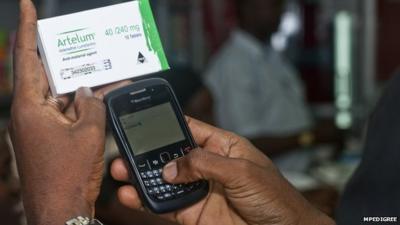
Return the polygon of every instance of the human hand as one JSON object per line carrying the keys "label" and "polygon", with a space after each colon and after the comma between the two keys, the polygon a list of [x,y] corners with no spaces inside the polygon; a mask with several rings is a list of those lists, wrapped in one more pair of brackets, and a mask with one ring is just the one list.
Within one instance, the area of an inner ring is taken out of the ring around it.
{"label": "human hand", "polygon": [[37,20],[35,7],[30,0],[20,0],[21,12],[19,30],[14,55],[14,67],[15,87],[9,129],[15,153],[21,181],[21,187],[26,214],[29,224],[63,224],[68,220],[77,216],[84,216],[91,217],[94,213],[94,203],[98,196],[103,173],[104,161],[103,157],[105,137],[105,108],[101,98],[106,93],[116,88],[128,84],[124,82],[103,88],[94,93],[88,88],[80,88],[75,95],[75,101],[70,101],[68,97],[63,97],[56,100],[50,96],[48,84],[42,63],[37,53],[36,33],[37,29]]}
{"label": "human hand", "polygon": [[[163,176],[166,181],[172,183],[187,183],[203,179],[210,180],[210,192],[206,198],[192,206],[174,213],[166,214],[161,217],[186,225],[221,224],[249,224],[253,225],[282,224],[334,224],[331,220],[310,205],[280,174],[269,159],[255,148],[250,142],[243,138],[205,124],[196,120],[188,118],[188,123],[196,142],[204,150],[196,150],[185,157],[169,163],[164,168]],[[120,188],[118,193],[120,201],[125,205],[134,209],[142,209],[142,204],[134,187],[128,185]],[[112,164],[112,174],[115,179],[122,181],[128,181],[128,172],[122,160],[118,159]]]}

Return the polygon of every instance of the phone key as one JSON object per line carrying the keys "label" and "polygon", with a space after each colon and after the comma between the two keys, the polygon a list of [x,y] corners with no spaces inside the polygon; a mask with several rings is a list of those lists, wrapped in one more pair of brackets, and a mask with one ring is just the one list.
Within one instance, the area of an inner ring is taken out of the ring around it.
{"label": "phone key", "polygon": [[173,155],[173,159],[176,159],[180,157],[179,153],[174,153]]}
{"label": "phone key", "polygon": [[154,187],[153,190],[155,194],[160,194],[161,193],[159,188],[158,187]]}
{"label": "phone key", "polygon": [[173,197],[172,196],[171,193],[165,193],[164,196],[165,199],[169,199]]}
{"label": "phone key", "polygon": [[162,171],[164,170],[160,169],[159,168],[158,172],[161,176],[162,175]]}
{"label": "phone key", "polygon": [[176,195],[181,195],[185,193],[185,191],[183,190],[178,190],[176,193]]}
{"label": "phone key", "polygon": [[156,198],[161,201],[165,199],[164,195],[157,195]]}
{"label": "phone key", "polygon": [[151,179],[150,182],[150,183],[152,186],[156,186],[157,184],[156,180],[155,179]]}
{"label": "phone key", "polygon": [[153,178],[154,176],[152,172],[151,171],[147,171],[146,175],[147,175],[148,178]]}
{"label": "phone key", "polygon": [[160,166],[160,161],[158,160],[153,160],[152,163],[153,166],[156,167]]}
{"label": "phone key", "polygon": [[144,185],[147,187],[151,186],[150,182],[148,180],[144,180]]}
{"label": "phone key", "polygon": [[138,167],[140,171],[142,171],[148,169],[148,167],[147,163],[142,163],[144,164],[138,164]]}
{"label": "phone key", "polygon": [[167,192],[166,188],[164,187],[166,186],[161,186],[159,187],[161,192],[162,193],[163,193]]}
{"label": "phone key", "polygon": [[159,177],[160,175],[159,171],[157,170],[153,170],[152,172],[155,177]]}
{"label": "phone key", "polygon": [[166,185],[166,190],[170,192],[172,191],[172,186],[170,185]]}
{"label": "phone key", "polygon": [[168,163],[171,159],[170,153],[166,152],[164,152],[160,154],[160,158],[163,163]]}
{"label": "phone key", "polygon": [[157,178],[156,180],[157,184],[161,185],[164,184],[163,180],[161,178]]}
{"label": "phone key", "polygon": [[190,153],[192,149],[189,145],[188,147],[184,148],[182,152],[184,156],[185,155],[186,155]]}
{"label": "phone key", "polygon": [[190,185],[188,185],[185,187],[186,191],[190,192],[191,191],[194,189],[194,185],[192,184]]}
{"label": "phone key", "polygon": [[153,189],[148,189],[148,194],[152,195],[156,194],[155,193]]}
{"label": "phone key", "polygon": [[142,172],[141,174],[140,172],[141,177],[144,179],[148,178],[147,177],[146,173]]}

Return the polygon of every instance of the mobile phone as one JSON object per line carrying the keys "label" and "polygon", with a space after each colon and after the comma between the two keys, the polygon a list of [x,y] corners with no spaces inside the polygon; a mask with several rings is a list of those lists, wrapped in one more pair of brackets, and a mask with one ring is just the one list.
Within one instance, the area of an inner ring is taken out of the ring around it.
{"label": "mobile phone", "polygon": [[192,136],[173,90],[167,81],[159,78],[153,78],[135,82],[133,84],[114,91],[105,96],[105,101],[107,108],[107,116],[117,144],[129,170],[132,182],[137,189],[143,203],[152,212],[161,214],[178,210],[189,206],[199,201],[207,195],[209,187],[208,182],[203,180],[187,184],[172,185],[165,182],[162,177],[162,169],[169,161],[183,157],[191,151],[195,150],[197,146]]}

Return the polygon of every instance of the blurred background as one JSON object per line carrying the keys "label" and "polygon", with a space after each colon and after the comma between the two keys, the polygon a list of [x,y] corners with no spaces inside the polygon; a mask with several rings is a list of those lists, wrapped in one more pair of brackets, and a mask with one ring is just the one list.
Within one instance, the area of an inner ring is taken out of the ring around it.
{"label": "blurred background", "polygon": [[[317,207],[332,216],[346,183],[356,168],[361,158],[365,131],[369,116],[385,85],[397,71],[400,64],[396,56],[400,54],[400,32],[396,23],[400,18],[400,0],[268,0],[269,4],[257,5],[265,8],[250,16],[249,9],[255,10],[246,4],[244,0],[150,0],[164,47],[172,69],[165,73],[156,75],[168,79],[174,87],[181,103],[187,114],[248,137],[254,144],[271,157],[291,183],[309,200]],[[12,94],[12,52],[18,18],[18,0],[0,0],[0,127],[3,131],[0,146],[0,216],[3,224],[24,224],[22,208],[19,202],[18,182],[6,130]],[[116,190],[120,184],[113,181],[107,173],[98,205],[97,213],[99,218],[109,225],[147,224],[168,224],[149,215],[126,209],[116,201]],[[40,19],[123,2],[119,0],[36,0]],[[106,153],[109,161],[118,156],[118,150],[109,136]],[[260,120],[255,126],[254,117]],[[274,28],[274,19],[278,22]]]}

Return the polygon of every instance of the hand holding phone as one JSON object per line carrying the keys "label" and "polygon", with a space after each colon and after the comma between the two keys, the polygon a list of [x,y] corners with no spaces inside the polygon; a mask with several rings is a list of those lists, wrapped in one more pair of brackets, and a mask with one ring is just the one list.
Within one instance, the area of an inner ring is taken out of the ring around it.
{"label": "hand holding phone", "polygon": [[163,166],[172,160],[181,158],[197,147],[190,132],[181,109],[171,87],[165,80],[155,78],[140,81],[110,93],[105,96],[108,118],[119,149],[128,166],[132,182],[137,189],[146,207],[156,213],[165,213],[178,210],[196,203],[208,194],[208,181],[196,181],[192,183],[173,185],[165,182],[162,177]]}
{"label": "hand holding phone", "polygon": [[[187,118],[187,122],[196,142],[203,151],[194,151],[185,157],[175,160],[164,167],[163,177],[171,183],[191,182],[200,179],[210,180],[210,194],[203,200],[190,207],[173,213],[162,215],[162,217],[181,225],[206,224],[317,224],[335,224],[329,218],[314,208],[286,181],[268,158],[247,140],[232,133],[211,126],[191,118]],[[138,196],[137,190],[129,185],[119,188],[118,197],[122,204],[133,209],[141,209],[142,202]],[[117,159],[113,162],[111,170],[113,177],[120,181],[128,181],[128,170],[121,159]]]}

